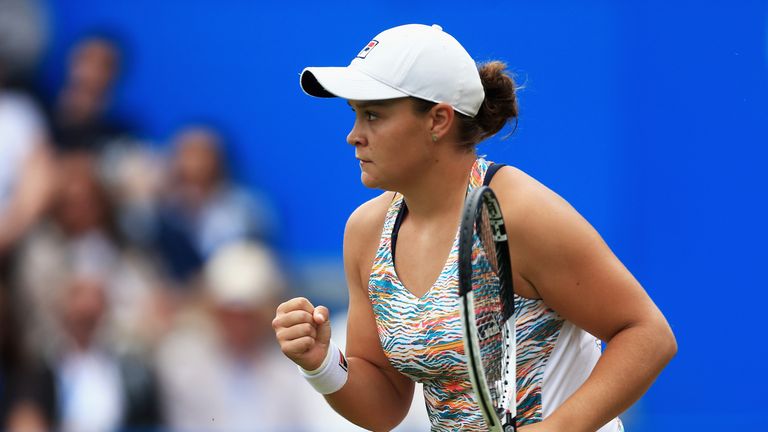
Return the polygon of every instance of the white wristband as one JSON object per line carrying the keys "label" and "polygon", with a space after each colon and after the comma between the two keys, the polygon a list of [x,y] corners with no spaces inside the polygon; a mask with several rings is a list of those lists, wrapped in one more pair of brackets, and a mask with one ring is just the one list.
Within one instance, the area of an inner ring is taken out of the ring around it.
{"label": "white wristband", "polygon": [[333,393],[341,389],[347,381],[348,373],[348,365],[344,354],[333,341],[330,341],[327,354],[322,364],[318,368],[313,371],[307,371],[299,366],[299,370],[306,380],[321,394],[328,394]]}

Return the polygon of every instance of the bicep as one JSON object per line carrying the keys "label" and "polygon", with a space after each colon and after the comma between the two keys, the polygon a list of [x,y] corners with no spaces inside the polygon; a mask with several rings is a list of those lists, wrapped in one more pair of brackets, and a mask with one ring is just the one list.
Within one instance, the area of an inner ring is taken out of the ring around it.
{"label": "bicep", "polygon": [[640,284],[613,253],[594,228],[574,209],[564,200],[542,185],[533,183],[526,191],[525,211],[513,210],[511,251],[521,257],[519,269],[520,275],[531,284],[544,302],[561,316],[598,337],[607,341],[624,328],[644,321],[657,319],[662,316]]}
{"label": "bicep", "polygon": [[356,272],[347,270],[347,276],[349,292],[349,303],[347,329],[347,355],[363,358],[376,365],[382,367],[388,364],[380,343],[372,307],[364,288],[357,274],[349,275]]}

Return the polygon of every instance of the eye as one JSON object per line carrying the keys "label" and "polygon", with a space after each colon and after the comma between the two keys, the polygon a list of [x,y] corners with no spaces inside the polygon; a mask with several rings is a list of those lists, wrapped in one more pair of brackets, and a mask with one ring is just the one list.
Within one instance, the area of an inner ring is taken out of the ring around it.
{"label": "eye", "polygon": [[378,114],[375,113],[371,111],[365,111],[363,114],[366,120],[371,121],[375,120],[379,118]]}

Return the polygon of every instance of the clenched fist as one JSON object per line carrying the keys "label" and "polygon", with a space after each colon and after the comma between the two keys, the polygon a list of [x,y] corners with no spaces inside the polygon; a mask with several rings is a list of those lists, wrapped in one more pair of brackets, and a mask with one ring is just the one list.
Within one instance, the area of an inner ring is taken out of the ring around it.
{"label": "clenched fist", "polygon": [[286,301],[278,306],[275,318],[272,323],[279,344],[283,353],[299,366],[308,371],[312,371],[320,367],[326,357],[330,341],[331,331],[329,317],[329,310],[323,306],[315,307],[307,298],[299,297]]}

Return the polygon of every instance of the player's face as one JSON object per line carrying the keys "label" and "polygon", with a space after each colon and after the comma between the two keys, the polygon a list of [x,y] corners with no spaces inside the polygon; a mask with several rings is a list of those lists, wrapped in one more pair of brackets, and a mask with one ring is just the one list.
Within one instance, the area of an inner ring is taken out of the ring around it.
{"label": "player's face", "polygon": [[361,180],[365,186],[379,189],[399,191],[417,177],[423,166],[430,160],[432,148],[428,125],[428,117],[416,112],[409,98],[381,101],[348,101],[355,114],[355,123],[347,138],[347,142],[355,147],[355,156],[359,161],[361,169]]}

